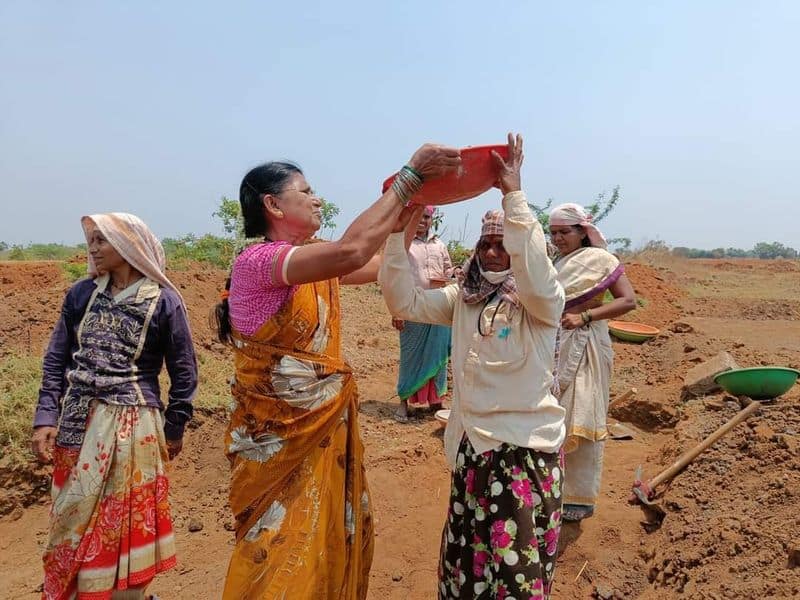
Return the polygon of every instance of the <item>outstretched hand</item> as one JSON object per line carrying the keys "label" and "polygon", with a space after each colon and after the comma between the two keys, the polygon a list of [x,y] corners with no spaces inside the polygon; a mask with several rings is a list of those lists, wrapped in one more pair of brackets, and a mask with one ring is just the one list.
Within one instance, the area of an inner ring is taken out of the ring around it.
{"label": "outstretched hand", "polygon": [[508,161],[504,160],[496,151],[492,150],[492,156],[498,169],[498,178],[496,186],[500,188],[504,196],[507,194],[521,189],[521,178],[520,173],[522,164],[524,159],[523,150],[523,140],[520,134],[515,135],[508,133]]}
{"label": "outstretched hand", "polygon": [[416,151],[407,164],[416,170],[426,179],[440,176],[450,171],[457,169],[461,164],[460,150],[456,148],[435,144],[425,144]]}

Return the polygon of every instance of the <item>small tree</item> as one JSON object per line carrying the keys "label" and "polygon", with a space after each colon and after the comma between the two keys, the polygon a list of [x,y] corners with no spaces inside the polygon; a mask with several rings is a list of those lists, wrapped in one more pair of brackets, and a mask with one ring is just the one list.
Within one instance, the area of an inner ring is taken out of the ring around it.
{"label": "small tree", "polygon": [[[606,201],[606,192],[601,192],[596,198],[594,202],[584,207],[587,212],[591,215],[593,224],[596,224],[606,218],[612,211],[620,200],[620,186],[618,185],[613,188],[610,198]],[[549,210],[553,203],[553,199],[551,197],[542,207],[529,202],[529,206],[536,216],[545,231],[549,229]],[[628,238],[617,238],[611,241],[623,241]],[[628,239],[628,246],[631,244]]]}
{"label": "small tree", "polygon": [[[211,215],[220,220],[226,235],[218,240],[226,242],[218,244],[221,251],[217,249],[211,250],[213,236],[208,236],[198,239],[186,237],[178,241],[195,253],[202,250],[203,255],[214,255],[212,262],[218,263],[221,261],[231,263],[234,257],[246,247],[261,238],[244,238],[244,223],[239,202],[235,201],[223,196],[218,207]],[[337,227],[334,218],[339,214],[339,208],[334,204],[321,199],[321,231],[332,231]]]}
{"label": "small tree", "polygon": [[616,253],[623,254],[630,252],[631,245],[632,243],[630,238],[623,237],[609,239],[608,241],[609,247],[613,249]]}
{"label": "small tree", "polygon": [[779,242],[768,243],[764,242],[759,242],[753,249],[753,254],[759,258],[763,259],[786,258],[797,258],[798,252],[793,248],[785,246]]}
{"label": "small tree", "polygon": [[335,217],[339,215],[340,210],[334,203],[326,201],[324,198],[320,198],[322,204],[321,211],[321,234],[324,234],[327,230],[331,235],[336,228]]}
{"label": "small tree", "polygon": [[431,220],[431,227],[435,236],[440,237],[440,230],[443,224],[443,214],[438,208],[434,208]]}
{"label": "small tree", "polygon": [[471,255],[473,251],[469,248],[467,248],[458,240],[450,239],[447,244],[447,249],[451,259],[452,264],[455,266],[462,266]]}
{"label": "small tree", "polygon": [[211,214],[221,220],[223,229],[229,237],[239,237],[244,235],[244,223],[239,202],[235,201],[223,196],[221,199],[218,209]]}
{"label": "small tree", "polygon": [[[451,259],[452,264],[456,267],[462,266],[467,259],[472,255],[473,249],[463,244],[466,237],[467,226],[469,219],[469,212],[464,216],[464,221],[457,238],[451,239],[447,242],[447,249]],[[448,228],[444,223],[443,218],[443,214],[435,208],[432,220],[432,226],[437,237],[444,236]]]}

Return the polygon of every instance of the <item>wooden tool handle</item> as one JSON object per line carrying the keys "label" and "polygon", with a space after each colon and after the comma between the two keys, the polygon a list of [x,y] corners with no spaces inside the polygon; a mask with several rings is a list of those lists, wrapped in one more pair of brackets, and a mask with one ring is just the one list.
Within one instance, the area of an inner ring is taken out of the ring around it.
{"label": "wooden tool handle", "polygon": [[637,394],[637,388],[633,387],[627,391],[611,400],[608,406],[608,410],[609,409],[616,404],[624,401],[629,399]]}
{"label": "wooden tool handle", "polygon": [[660,473],[647,484],[653,489],[660,484],[670,480],[689,464],[700,454],[726,434],[737,425],[747,419],[760,408],[761,403],[757,401],[752,401],[748,406],[739,412],[732,418],[707,437],[696,446],[683,454],[668,468]]}

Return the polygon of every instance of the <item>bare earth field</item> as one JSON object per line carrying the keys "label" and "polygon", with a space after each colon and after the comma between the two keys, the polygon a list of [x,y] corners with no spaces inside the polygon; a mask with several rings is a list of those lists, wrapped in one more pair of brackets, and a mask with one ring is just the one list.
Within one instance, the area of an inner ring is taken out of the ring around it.
{"label": "bare earth field", "polygon": [[[628,264],[628,273],[644,305],[626,318],[661,327],[662,335],[641,346],[615,342],[616,358],[612,397],[636,386],[638,395],[613,407],[612,416],[628,424],[636,433],[635,440],[607,442],[602,497],[594,518],[563,529],[554,597],[560,600],[579,598],[800,598],[800,497],[800,386],[770,405],[703,454],[668,486],[660,502],[668,514],[660,528],[645,530],[643,511],[626,503],[637,465],[651,477],[741,409],[737,400],[722,393],[686,401],[679,399],[683,376],[690,368],[725,349],[743,366],[774,365],[800,367],[800,261],[717,260],[690,261],[653,257]],[[437,557],[449,486],[449,473],[443,458],[441,427],[429,416],[401,426],[390,418],[398,402],[394,393],[398,340],[376,285],[343,290],[345,351],[358,374],[361,403],[361,428],[366,447],[369,480],[377,516],[377,541],[370,586],[370,599],[426,600],[435,597]],[[198,266],[171,274],[186,296],[203,372],[202,406],[188,433],[183,452],[171,466],[171,493],[179,546],[179,567],[158,578],[150,590],[164,598],[219,599],[232,543],[231,520],[227,507],[228,465],[223,455],[224,409],[228,402],[225,383],[229,361],[228,351],[213,340],[206,318],[225,276],[221,271]],[[5,598],[38,598],[41,579],[40,553],[47,527],[47,469],[15,464],[5,455],[0,462],[0,582]],[[0,263],[0,361],[27,355],[40,356],[68,285],[59,262]],[[6,402],[11,392],[9,383],[0,380],[0,401]],[[189,519],[202,521],[202,531],[188,532]]]}

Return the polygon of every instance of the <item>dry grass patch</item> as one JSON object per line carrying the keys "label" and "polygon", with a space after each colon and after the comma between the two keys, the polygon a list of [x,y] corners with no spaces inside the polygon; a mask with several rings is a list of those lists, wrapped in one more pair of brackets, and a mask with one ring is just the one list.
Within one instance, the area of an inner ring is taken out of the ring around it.
{"label": "dry grass patch", "polygon": [[234,371],[233,366],[232,352],[222,356],[216,353],[199,349],[197,354],[200,380],[197,395],[194,403],[197,408],[210,410],[227,409],[231,402],[230,383]]}
{"label": "dry grass patch", "polygon": [[0,463],[13,467],[27,463],[30,457],[29,443],[31,434],[31,427],[41,379],[41,357],[32,355],[11,355],[0,360]]}

